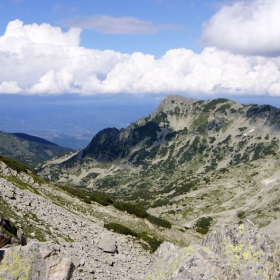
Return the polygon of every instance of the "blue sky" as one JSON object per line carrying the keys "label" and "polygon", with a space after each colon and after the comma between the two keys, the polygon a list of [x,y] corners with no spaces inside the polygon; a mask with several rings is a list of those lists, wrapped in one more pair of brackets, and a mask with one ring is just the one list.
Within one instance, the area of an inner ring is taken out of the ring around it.
{"label": "blue sky", "polygon": [[[16,116],[15,107],[24,107],[27,119],[31,112],[42,103],[47,102],[60,110],[58,105],[75,104],[81,112],[84,104],[100,105],[106,111],[111,105],[126,104],[147,104],[147,108],[155,108],[166,94],[178,94],[199,99],[207,99],[222,97],[246,103],[270,104],[280,107],[280,0],[274,0],[127,0],[50,0],[46,1],[28,0],[0,0],[0,100],[3,110],[0,114],[0,123],[4,123],[2,118]],[[122,126],[130,120],[125,113],[116,126]],[[145,110],[136,110],[138,114],[132,114],[130,118],[137,118],[147,113]],[[54,121],[49,125],[55,127]],[[96,119],[95,124],[100,120]]]}
{"label": "blue sky", "polygon": [[176,48],[189,48],[198,51],[202,51],[202,45],[199,41],[202,22],[210,18],[215,11],[215,6],[211,1],[195,0],[190,1],[180,0],[104,0],[94,0],[44,1],[29,0],[21,1],[13,1],[7,0],[1,2],[0,7],[1,17],[0,21],[1,25],[1,34],[3,34],[8,23],[18,18],[26,24],[38,23],[36,24],[48,23],[54,26],[59,26],[65,31],[72,26],[70,21],[76,20],[76,26],[83,21],[86,22],[94,21],[94,17],[99,17],[99,21],[106,20],[105,16],[107,16],[107,22],[111,18],[119,19],[124,18],[133,18],[138,21],[138,26],[146,24],[146,30],[142,32],[141,31],[131,30],[129,35],[129,30],[118,31],[114,34],[108,29],[106,32],[106,23],[102,31],[101,27],[83,28],[80,38],[80,45],[85,47],[103,50],[110,49],[124,53],[142,52],[155,55],[156,57],[160,57],[165,54],[168,50]]}

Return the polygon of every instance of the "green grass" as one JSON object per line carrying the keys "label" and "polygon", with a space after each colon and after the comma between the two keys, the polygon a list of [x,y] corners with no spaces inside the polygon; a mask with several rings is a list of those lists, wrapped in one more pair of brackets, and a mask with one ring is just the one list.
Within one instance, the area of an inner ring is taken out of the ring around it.
{"label": "green grass", "polygon": [[28,166],[22,163],[16,161],[10,158],[0,155],[0,161],[4,162],[7,166],[18,172],[30,173],[34,174],[34,171]]}
{"label": "green grass", "polygon": [[7,180],[12,183],[16,186],[21,189],[27,189],[34,193],[38,195],[40,195],[39,191],[36,188],[29,184],[22,181],[15,177],[3,177]]}

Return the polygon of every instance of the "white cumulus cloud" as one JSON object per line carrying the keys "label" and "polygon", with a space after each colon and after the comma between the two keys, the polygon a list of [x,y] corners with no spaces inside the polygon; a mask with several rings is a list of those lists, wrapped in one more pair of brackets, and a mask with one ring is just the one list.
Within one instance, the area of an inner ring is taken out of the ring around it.
{"label": "white cumulus cloud", "polygon": [[185,48],[169,50],[165,55],[158,59],[151,55],[137,52],[130,55],[110,50],[103,51],[92,49],[87,49],[79,46],[80,29],[71,29],[67,32],[63,32],[60,28],[45,24],[40,25],[34,24],[25,26],[21,21],[17,20],[9,23],[5,34],[0,37],[0,93],[45,94],[67,94],[76,93],[84,95],[90,95],[120,93],[127,93],[139,95],[154,93],[164,94],[169,93],[189,93],[193,95],[199,94],[240,94],[280,96],[280,57],[271,57],[256,55],[249,55],[235,54],[227,50],[222,50],[216,47],[208,47],[198,54]]}
{"label": "white cumulus cloud", "polygon": [[12,81],[6,82],[8,81],[3,81],[0,85],[0,93],[13,94],[20,93],[21,91],[21,90],[18,86],[17,81]]}
{"label": "white cumulus cloud", "polygon": [[0,37],[0,50],[4,51],[5,50],[11,52],[21,52],[23,47],[24,48],[30,45],[56,45],[77,47],[79,44],[81,29],[75,28],[71,28],[68,32],[64,33],[62,31],[59,27],[53,27],[49,24],[45,23],[39,25],[35,23],[30,25],[23,25],[23,22],[17,19],[17,20],[12,21],[7,25],[6,30],[4,35]]}
{"label": "white cumulus cloud", "polygon": [[202,39],[209,44],[224,49],[237,53],[257,55],[271,55],[280,54],[280,0],[252,0],[250,1],[239,1],[234,3],[230,6],[223,6],[209,21],[204,24]]}

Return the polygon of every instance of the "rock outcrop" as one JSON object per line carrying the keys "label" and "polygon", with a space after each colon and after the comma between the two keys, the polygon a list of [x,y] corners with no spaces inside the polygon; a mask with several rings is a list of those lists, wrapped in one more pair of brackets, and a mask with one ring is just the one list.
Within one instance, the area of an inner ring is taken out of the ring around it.
{"label": "rock outcrop", "polygon": [[0,279],[11,280],[15,279],[46,280],[67,280],[71,279],[74,267],[70,260],[62,257],[59,246],[50,242],[43,243],[37,242],[33,242],[25,246],[18,246],[0,250],[0,259],[1,263],[0,268]]}
{"label": "rock outcrop", "polygon": [[267,279],[280,279],[280,260],[277,249],[273,241],[271,240],[249,221],[244,221],[232,226],[227,226],[215,227],[206,235],[205,239],[201,245],[196,245],[185,248],[179,248],[170,243],[163,243],[158,249],[155,254],[155,258],[145,279],[169,280],[192,279],[206,280],[213,279],[256,279],[260,280]]}
{"label": "rock outcrop", "polygon": [[26,240],[22,232],[9,222],[8,220],[4,219],[4,218],[1,212],[0,213],[0,248],[5,247],[3,246],[26,245]]}

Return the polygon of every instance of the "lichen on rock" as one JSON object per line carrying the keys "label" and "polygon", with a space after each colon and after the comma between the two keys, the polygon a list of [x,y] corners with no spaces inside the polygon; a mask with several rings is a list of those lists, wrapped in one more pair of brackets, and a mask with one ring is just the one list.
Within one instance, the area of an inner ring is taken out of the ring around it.
{"label": "lichen on rock", "polygon": [[67,280],[71,279],[72,273],[74,267],[70,260],[62,257],[59,251],[59,246],[50,242],[43,243],[37,242],[33,242],[25,246],[18,246],[1,250],[0,259],[1,263],[0,268],[0,280],[28,279],[29,280],[52,280],[54,279]]}
{"label": "lichen on rock", "polygon": [[148,280],[158,280],[201,279],[256,279],[260,280],[267,279],[280,279],[280,259],[274,242],[248,221],[242,221],[242,222],[229,226],[222,225],[213,227],[206,236],[201,245],[193,245],[186,248],[181,248],[169,243],[163,243],[158,249],[155,254],[155,258],[145,279]]}

